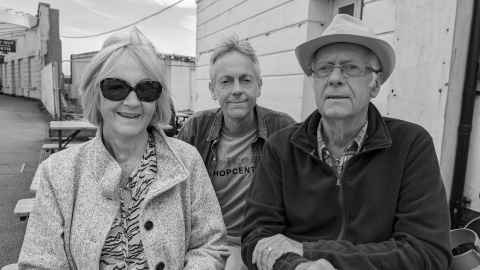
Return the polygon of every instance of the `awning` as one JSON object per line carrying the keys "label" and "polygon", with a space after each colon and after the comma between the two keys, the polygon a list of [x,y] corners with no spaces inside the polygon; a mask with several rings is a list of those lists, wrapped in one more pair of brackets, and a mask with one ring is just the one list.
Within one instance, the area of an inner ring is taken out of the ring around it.
{"label": "awning", "polygon": [[29,29],[37,24],[38,18],[30,14],[22,12],[7,8],[0,8],[0,38],[8,39],[9,38],[13,38],[19,34],[23,34],[25,30]]}

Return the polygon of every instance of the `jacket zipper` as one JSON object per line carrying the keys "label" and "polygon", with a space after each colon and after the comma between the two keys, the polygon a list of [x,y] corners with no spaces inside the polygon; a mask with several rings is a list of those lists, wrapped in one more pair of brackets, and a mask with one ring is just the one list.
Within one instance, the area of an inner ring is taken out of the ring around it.
{"label": "jacket zipper", "polygon": [[[341,213],[341,225],[338,236],[337,235],[337,240],[342,240],[344,237],[346,225],[346,211],[344,203],[344,195],[342,179],[343,173],[342,171],[342,175],[337,175],[336,171],[332,170],[336,176],[336,186],[337,186],[339,190],[339,194],[338,199],[340,207]],[[320,161],[322,160],[319,157],[315,156],[315,150],[314,150],[309,153],[313,158],[314,158]],[[350,160],[349,160],[345,163],[343,171],[345,171],[347,167],[346,167]]]}
{"label": "jacket zipper", "polygon": [[[337,240],[342,240],[344,237],[346,225],[346,211],[344,201],[344,191],[341,176],[337,176],[337,180],[336,184],[339,190],[339,198],[338,196],[341,213],[341,225],[338,236],[337,235]],[[346,168],[345,166],[344,171]]]}
{"label": "jacket zipper", "polygon": [[[337,235],[337,240],[341,240],[344,238],[346,227],[346,210],[344,200],[344,190],[343,186],[342,177],[345,171],[350,160],[349,160],[345,163],[342,175],[338,176],[334,170],[334,172],[336,176],[336,184],[339,190],[339,194],[338,199],[341,211],[341,225],[338,236]],[[358,152],[355,156],[369,152],[373,151],[374,150],[381,149],[385,146],[384,145],[380,145],[369,149],[365,149],[362,151]],[[315,150],[311,150],[313,151],[307,152],[307,153],[314,158],[320,161],[321,161],[321,159],[315,155]]]}

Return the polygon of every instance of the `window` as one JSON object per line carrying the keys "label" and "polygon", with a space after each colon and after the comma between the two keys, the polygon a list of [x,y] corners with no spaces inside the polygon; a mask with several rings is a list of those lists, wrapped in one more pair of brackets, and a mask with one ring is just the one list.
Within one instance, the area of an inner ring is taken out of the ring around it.
{"label": "window", "polygon": [[354,6],[356,5],[352,4],[348,4],[350,5],[343,6],[339,8],[338,9],[338,13],[341,14],[347,14],[353,16],[354,16]]}
{"label": "window", "polygon": [[361,0],[333,0],[333,15],[342,14],[346,14],[357,17],[357,18],[361,18],[361,8],[362,10],[361,4],[362,6]]}

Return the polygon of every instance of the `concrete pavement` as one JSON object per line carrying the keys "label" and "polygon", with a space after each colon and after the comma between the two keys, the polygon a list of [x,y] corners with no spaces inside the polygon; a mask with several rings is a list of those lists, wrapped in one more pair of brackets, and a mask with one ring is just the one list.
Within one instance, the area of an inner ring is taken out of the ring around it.
{"label": "concrete pavement", "polygon": [[47,112],[41,109],[40,102],[19,97],[14,97],[0,94],[0,267],[17,261],[24,235],[26,226],[26,221],[21,221],[15,216],[13,212],[16,202],[20,199],[35,196],[29,190],[30,183],[37,167],[40,154],[40,149],[43,142],[48,136],[48,126],[49,116]]}

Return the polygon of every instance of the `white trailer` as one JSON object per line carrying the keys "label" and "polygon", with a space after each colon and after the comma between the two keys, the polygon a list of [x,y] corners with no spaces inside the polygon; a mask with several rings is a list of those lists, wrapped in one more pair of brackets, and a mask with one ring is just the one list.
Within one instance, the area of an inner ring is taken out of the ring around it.
{"label": "white trailer", "polygon": [[[176,111],[191,110],[193,105],[194,94],[192,90],[193,86],[195,70],[195,58],[193,57],[170,54],[158,54],[158,57],[162,60],[165,65],[164,69],[167,82],[167,86],[170,90],[174,101]],[[80,98],[79,87],[81,77],[86,66],[98,51],[77,54],[72,54],[70,61],[72,86],[71,84],[71,98],[76,99]]]}

